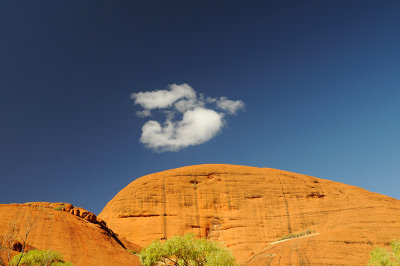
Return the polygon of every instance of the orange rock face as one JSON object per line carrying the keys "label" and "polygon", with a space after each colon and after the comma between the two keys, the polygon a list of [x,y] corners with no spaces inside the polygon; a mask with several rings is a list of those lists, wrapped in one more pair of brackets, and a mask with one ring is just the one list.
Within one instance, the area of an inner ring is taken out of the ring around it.
{"label": "orange rock face", "polygon": [[[175,235],[193,232],[199,236],[222,241],[232,250],[239,263],[246,265],[365,265],[368,260],[370,251],[377,245],[384,246],[393,239],[400,237],[400,201],[386,196],[374,193],[352,186],[317,178],[274,169],[227,165],[195,165],[148,175],[135,180],[122,190],[108,203],[98,217],[106,221],[109,227],[132,242],[145,246],[155,239],[165,239]],[[310,229],[315,233],[293,239],[275,242],[285,235],[303,232]]]}
{"label": "orange rock face", "polygon": [[0,236],[8,234],[10,224],[15,224],[18,233],[17,242],[21,243],[24,237],[23,236],[30,223],[34,225],[27,238],[27,242],[29,249],[45,249],[56,250],[63,254],[64,259],[71,262],[75,265],[141,265],[137,256],[128,253],[124,247],[130,244],[120,240],[106,225],[105,222],[99,219],[93,214],[81,208],[74,207],[70,204],[58,203],[33,202],[22,204],[0,204]]}

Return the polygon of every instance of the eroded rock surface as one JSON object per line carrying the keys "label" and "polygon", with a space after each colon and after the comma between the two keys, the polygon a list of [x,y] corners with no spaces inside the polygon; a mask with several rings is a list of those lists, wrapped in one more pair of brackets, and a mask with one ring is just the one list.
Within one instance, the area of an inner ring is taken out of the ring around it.
{"label": "eroded rock surface", "polygon": [[[200,236],[222,241],[231,249],[240,263],[246,265],[365,265],[368,259],[370,250],[379,245],[387,245],[389,241],[400,236],[400,201],[386,196],[370,192],[360,188],[317,178],[274,169],[227,165],[196,165],[166,171],[145,176],[135,180],[117,194],[106,206],[99,216],[116,232],[130,241],[145,246],[155,239],[163,239],[188,232],[192,232]],[[316,233],[287,241],[270,244],[285,235],[302,232],[310,229]]]}
{"label": "eroded rock surface", "polygon": [[0,236],[9,234],[10,226],[14,225],[17,230],[16,251],[20,251],[26,229],[33,225],[26,242],[29,249],[46,249],[55,250],[61,252],[66,261],[71,261],[75,265],[141,265],[137,256],[131,254],[124,248],[128,246],[139,247],[126,241],[120,240],[116,234],[106,226],[105,222],[98,218],[93,213],[66,203],[31,202],[23,204],[0,204]]}

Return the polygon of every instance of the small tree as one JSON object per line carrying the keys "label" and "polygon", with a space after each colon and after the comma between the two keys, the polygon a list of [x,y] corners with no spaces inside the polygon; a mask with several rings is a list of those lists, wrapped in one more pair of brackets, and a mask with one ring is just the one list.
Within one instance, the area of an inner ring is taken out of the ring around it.
{"label": "small tree", "polygon": [[378,247],[371,251],[370,255],[371,255],[368,265],[379,266],[396,266],[400,265],[400,238],[399,240],[395,240],[390,243],[391,251],[391,252],[385,249]]}
{"label": "small tree", "polygon": [[[26,244],[29,235],[35,224],[36,218],[32,219],[31,216],[27,216],[25,224],[23,230],[19,229],[16,222],[14,221],[9,224],[9,229],[4,235],[0,236],[0,265],[3,266],[9,265],[11,260],[11,254],[17,244],[20,244],[21,250],[21,259],[25,252]],[[19,265],[21,261],[18,261],[13,264],[15,265]],[[22,233],[22,237],[19,236],[20,233]],[[22,242],[19,241],[20,237],[22,240]]]}
{"label": "small tree", "polygon": [[205,239],[195,239],[194,234],[187,234],[183,236],[176,236],[163,242],[157,240],[152,242],[152,243],[141,251],[140,256],[140,260],[144,266],[150,266],[155,265],[160,262],[166,265],[183,265],[187,266],[196,265],[219,265],[232,266],[237,265],[231,251],[227,248],[216,242]]}
{"label": "small tree", "polygon": [[49,266],[70,266],[73,264],[72,263],[64,261],[62,256],[59,252],[55,251],[47,250],[31,250],[24,254],[21,254],[21,253],[14,256],[11,261],[11,265],[16,265],[18,264],[30,266],[30,265]]}

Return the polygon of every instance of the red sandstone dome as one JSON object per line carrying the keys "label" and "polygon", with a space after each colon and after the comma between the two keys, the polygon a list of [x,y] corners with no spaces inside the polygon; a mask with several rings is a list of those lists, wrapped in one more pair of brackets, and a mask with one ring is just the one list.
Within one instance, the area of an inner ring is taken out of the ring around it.
{"label": "red sandstone dome", "polygon": [[[400,201],[386,196],[370,192],[360,188],[317,178],[275,169],[228,165],[196,165],[166,171],[149,175],[139,178],[120,191],[105,207],[98,217],[106,221],[110,228],[130,241],[144,246],[156,239],[165,239],[182,233],[193,232],[199,236],[222,241],[231,249],[239,262],[243,265],[363,265],[368,261],[369,253],[376,245],[387,245],[392,239],[400,237]],[[281,237],[306,231],[314,233],[297,238],[277,242]]]}

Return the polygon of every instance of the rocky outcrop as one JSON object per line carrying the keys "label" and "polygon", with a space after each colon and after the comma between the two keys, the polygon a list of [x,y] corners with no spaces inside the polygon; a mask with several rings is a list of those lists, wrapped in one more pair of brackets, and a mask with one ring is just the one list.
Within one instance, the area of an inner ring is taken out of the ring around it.
{"label": "rocky outcrop", "polygon": [[[63,211],[68,212],[73,215],[81,218],[92,223],[98,224],[102,223],[105,224],[105,222],[100,219],[98,219],[96,215],[82,208],[73,206],[72,204],[66,203],[61,203],[39,202],[29,202],[24,204],[24,205],[37,207],[40,208],[48,208],[53,209],[59,211]],[[14,205],[16,204],[12,204],[10,205]],[[17,206],[19,205],[18,203]]]}
{"label": "rocky outcrop", "polygon": [[[371,249],[378,245],[387,245],[393,238],[400,237],[400,201],[386,196],[374,193],[352,186],[317,178],[274,169],[227,165],[197,165],[170,170],[141,177],[131,183],[117,194],[106,206],[99,215],[116,232],[130,241],[145,246],[155,239],[165,239],[178,234],[192,232],[200,236],[222,241],[231,249],[240,263],[244,265],[365,265]],[[314,233],[283,241],[276,241],[284,236],[307,231]]]}
{"label": "rocky outcrop", "polygon": [[58,251],[62,253],[66,261],[71,261],[75,265],[141,265],[137,256],[130,254],[126,249],[127,246],[139,249],[140,247],[125,240],[120,240],[116,234],[107,227],[106,223],[87,210],[65,203],[31,202],[23,204],[0,204],[0,235],[7,235],[11,224],[17,231],[17,235],[14,250],[21,251],[24,234],[28,228],[32,227],[26,242],[27,244],[25,249],[49,249]]}

